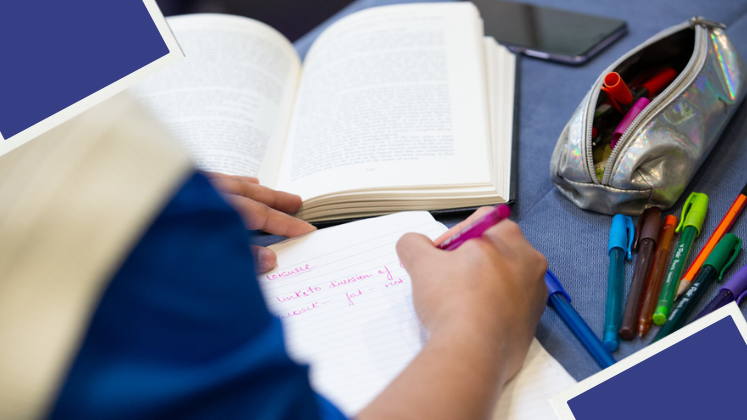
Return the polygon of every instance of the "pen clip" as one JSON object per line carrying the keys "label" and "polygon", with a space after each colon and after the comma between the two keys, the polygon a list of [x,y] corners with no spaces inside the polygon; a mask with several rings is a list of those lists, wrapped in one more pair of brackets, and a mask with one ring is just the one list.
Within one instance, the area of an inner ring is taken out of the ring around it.
{"label": "pen clip", "polygon": [[674,232],[679,233],[683,227],[686,219],[686,216],[690,209],[696,196],[692,193],[691,193],[684,204],[681,215],[680,222]]}
{"label": "pen clip", "polygon": [[643,227],[646,222],[648,216],[653,210],[653,206],[644,210],[643,212],[639,217],[637,226],[635,232],[635,241],[633,245],[633,250],[638,250],[639,245],[639,241]]}
{"label": "pen clip", "polygon": [[737,305],[741,305],[742,301],[747,297],[747,290],[746,290],[739,295],[736,300],[737,304]]}
{"label": "pen clip", "polygon": [[719,273],[718,279],[719,283],[722,279],[724,274],[733,263],[737,257],[741,249],[742,240],[738,238],[737,239],[731,251],[731,256],[722,269]]}
{"label": "pen clip", "polygon": [[632,259],[632,255],[631,248],[633,244],[635,237],[635,228],[633,224],[632,218],[628,217],[625,218],[627,237],[627,246],[626,251],[627,259],[630,260]]}

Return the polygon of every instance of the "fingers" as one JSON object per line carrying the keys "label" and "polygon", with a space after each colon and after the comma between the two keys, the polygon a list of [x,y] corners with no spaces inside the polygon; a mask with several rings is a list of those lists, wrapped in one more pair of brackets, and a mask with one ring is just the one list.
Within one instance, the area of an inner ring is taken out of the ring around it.
{"label": "fingers", "polygon": [[289,237],[295,237],[316,230],[314,226],[304,221],[274,209],[265,204],[243,197],[235,195],[224,195],[224,197],[242,217],[247,228],[251,230],[261,230],[271,234],[279,235]]}
{"label": "fingers", "polygon": [[257,271],[260,273],[265,273],[273,269],[276,265],[277,261],[277,257],[275,253],[271,250],[267,248],[253,245],[250,246],[252,255],[253,255],[256,263]]}
{"label": "fingers", "polygon": [[223,178],[234,178],[238,179],[255,184],[259,184],[259,180],[255,177],[251,177],[234,175],[228,175],[216,172],[202,171],[202,172],[208,179]]}
{"label": "fingers", "polygon": [[523,246],[527,246],[531,247],[524,237],[518,224],[510,220],[506,219],[489,228],[483,233],[483,237],[490,241],[503,253],[512,253],[514,250]]}
{"label": "fingers", "polygon": [[409,272],[412,270],[417,270],[419,265],[425,262],[430,261],[434,252],[440,252],[429,238],[423,235],[414,233],[407,233],[401,237],[396,246],[396,250],[400,261],[405,269]]}
{"label": "fingers", "polygon": [[465,220],[457,224],[441,235],[432,242],[436,245],[440,244],[447,239],[463,229],[478,219],[484,216],[488,213],[494,209],[494,207],[489,206],[485,206],[478,209]]}
{"label": "fingers", "polygon": [[212,185],[222,193],[243,197],[256,201],[279,211],[290,214],[295,213],[300,208],[302,201],[300,196],[280,191],[276,191],[266,187],[234,177],[226,178],[219,177],[211,180]]}

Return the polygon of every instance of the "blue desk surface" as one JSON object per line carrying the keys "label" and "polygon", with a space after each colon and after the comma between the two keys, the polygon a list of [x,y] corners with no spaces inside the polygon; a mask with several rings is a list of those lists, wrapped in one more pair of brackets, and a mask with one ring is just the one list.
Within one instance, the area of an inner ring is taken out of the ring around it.
{"label": "blue desk surface", "polygon": [[[629,24],[629,34],[582,67],[572,67],[529,58],[522,59],[520,81],[519,170],[517,202],[512,215],[534,247],[546,255],[550,265],[573,299],[573,305],[598,335],[602,332],[608,261],[606,250],[611,217],[578,209],[556,191],[549,178],[549,161],[559,133],[597,76],[614,60],[660,30],[698,15],[727,25],[727,32],[743,57],[747,57],[747,0],[685,0],[674,2],[631,0],[624,2],[581,0],[568,0],[559,5],[550,0],[531,0],[532,3],[624,19]],[[742,106],[726,129],[720,141],[677,205],[668,212],[679,215],[684,200],[691,191],[706,192],[711,202],[702,235],[696,240],[695,247],[700,249],[747,180],[747,114],[746,106]],[[543,345],[576,379],[581,380],[597,372],[597,365],[555,313],[548,309],[543,316],[537,331],[537,337]],[[394,0],[358,0],[296,42],[296,48],[303,56],[322,29],[341,17],[363,8],[403,2]],[[646,339],[623,343],[615,356],[619,360],[642,348],[654,335],[650,332]],[[731,231],[742,238],[747,238],[747,216],[742,216]],[[747,256],[744,252],[735,263],[734,268],[747,264]],[[452,225],[460,220],[453,216],[439,218],[448,225]],[[633,262],[628,262],[626,291],[632,275]]]}

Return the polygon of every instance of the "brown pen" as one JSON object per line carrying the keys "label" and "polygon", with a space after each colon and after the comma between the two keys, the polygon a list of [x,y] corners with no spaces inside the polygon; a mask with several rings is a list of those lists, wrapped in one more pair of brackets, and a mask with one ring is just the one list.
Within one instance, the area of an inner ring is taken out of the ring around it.
{"label": "brown pen", "polygon": [[662,282],[671,250],[675,232],[678,222],[677,216],[672,215],[667,215],[659,236],[658,246],[649,278],[644,300],[640,314],[638,327],[639,337],[643,337],[649,329],[652,323],[652,316],[656,308],[661,290]]}
{"label": "brown pen", "polygon": [[623,317],[623,321],[619,334],[622,339],[628,341],[633,339],[636,333],[639,315],[641,311],[641,305],[646,288],[652,262],[661,227],[661,209],[657,207],[647,208],[639,218],[634,246],[638,253],[633,276]]}

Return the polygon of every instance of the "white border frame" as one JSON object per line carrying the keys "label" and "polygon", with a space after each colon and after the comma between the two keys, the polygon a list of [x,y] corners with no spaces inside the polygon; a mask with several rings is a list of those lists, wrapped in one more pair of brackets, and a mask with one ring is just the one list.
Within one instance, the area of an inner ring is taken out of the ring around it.
{"label": "white border frame", "polygon": [[556,414],[560,420],[577,420],[568,406],[569,400],[581,394],[662,351],[678,343],[688,337],[727,317],[731,317],[735,323],[743,339],[747,342],[747,322],[735,301],[716,311],[699,319],[662,339],[616,363],[612,366],[582,381],[551,398],[550,402]]}
{"label": "white border frame", "polygon": [[166,55],[158,59],[103,88],[7,139],[0,134],[0,156],[1,156],[22,145],[51,129],[74,117],[108,99],[130,87],[139,81],[157,72],[184,57],[183,53],[158,6],[155,0],[141,0],[146,7],[169,51]]}

